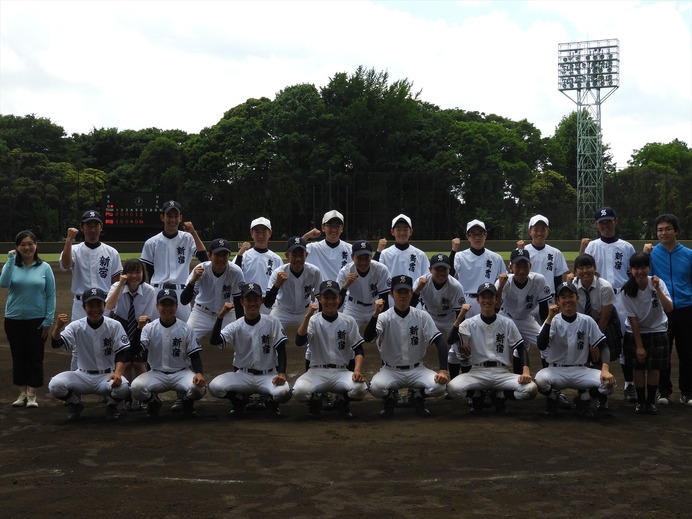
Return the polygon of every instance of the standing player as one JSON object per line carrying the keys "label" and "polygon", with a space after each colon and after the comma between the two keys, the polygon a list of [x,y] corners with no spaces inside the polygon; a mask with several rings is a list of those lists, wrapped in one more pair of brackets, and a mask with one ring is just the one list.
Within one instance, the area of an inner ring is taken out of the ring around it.
{"label": "standing player", "polygon": [[[82,294],[90,288],[98,288],[107,293],[113,283],[118,281],[123,268],[118,251],[112,247],[100,241],[100,235],[103,230],[103,221],[101,216],[97,211],[90,210],[82,213],[80,228],[68,228],[63,250],[60,256],[59,263],[60,270],[72,272],[71,290],[74,295],[71,317],[72,322],[86,316],[81,299]],[[84,242],[74,245],[74,239],[80,230],[84,233]]]}
{"label": "standing player", "polygon": [[271,315],[262,315],[260,311],[262,304],[262,287],[256,283],[244,284],[241,290],[241,303],[244,309],[244,317],[233,322],[222,329],[223,318],[234,306],[227,302],[217,317],[209,343],[223,347],[230,345],[234,350],[233,364],[234,370],[217,376],[208,384],[211,396],[230,399],[233,406],[232,416],[242,416],[245,406],[251,394],[256,393],[269,396],[266,406],[271,415],[280,416],[279,404],[286,402],[291,398],[290,387],[286,379],[286,370],[287,362],[286,347],[287,339],[279,320]]}
{"label": "standing player", "polygon": [[99,288],[91,288],[80,296],[86,317],[68,323],[68,314],[60,314],[52,331],[52,348],[71,349],[76,352],[77,368],[73,371],[62,372],[53,377],[49,383],[48,389],[52,396],[68,403],[69,410],[68,421],[75,421],[80,418],[83,407],[80,397],[85,394],[95,394],[107,397],[106,419],[110,421],[115,420],[119,417],[118,404],[129,395],[129,383],[122,375],[127,358],[130,342],[121,324],[117,321],[108,317],[104,317],[106,293]]}
{"label": "standing player", "polygon": [[151,370],[137,377],[131,384],[132,397],[147,404],[147,416],[157,418],[162,404],[158,397],[159,393],[171,390],[184,394],[182,406],[184,416],[194,416],[194,401],[202,398],[206,392],[202,363],[200,355],[202,348],[191,326],[187,323],[176,318],[178,300],[175,290],[166,288],[157,293],[157,310],[160,317],[147,325],[145,318],[140,318],[141,337],[140,342],[142,350],[146,351]]}
{"label": "standing player", "polygon": [[[668,313],[668,340],[671,356],[674,343],[677,351],[679,375],[680,403],[692,406],[692,325],[692,255],[692,251],[678,242],[677,238],[680,228],[679,222],[676,216],[671,214],[664,214],[657,217],[654,223],[659,243],[653,248],[650,243],[645,246],[645,251],[650,251],[651,259],[651,274],[659,277],[669,289],[673,304],[673,310]],[[659,390],[660,394],[657,403],[664,405],[670,402],[673,386],[670,377],[670,365],[660,370]]]}
{"label": "standing player", "polygon": [[556,416],[558,404],[553,391],[566,388],[583,389],[577,402],[577,408],[582,417],[592,417],[593,413],[590,407],[591,397],[600,394],[607,395],[613,393],[616,382],[615,378],[609,371],[608,363],[603,361],[599,370],[587,366],[592,351],[604,349],[605,337],[592,318],[577,312],[578,293],[576,287],[570,283],[562,283],[556,292],[558,305],[552,305],[538,338],[538,348],[542,351],[546,351],[548,366],[537,373],[535,379],[540,392],[546,396],[546,414]]}
{"label": "standing player", "polygon": [[[629,259],[635,251],[633,246],[628,242],[618,238],[616,234],[616,227],[618,220],[613,209],[605,206],[597,211],[594,218],[596,228],[600,236],[599,239],[593,241],[588,238],[582,238],[580,248],[580,254],[586,253],[594,257],[596,264],[597,270],[602,277],[611,283],[616,296],[615,305],[619,314],[622,331],[625,327],[624,316],[622,312],[620,291],[628,279],[628,269]],[[623,355],[621,355],[620,362],[625,382],[624,393],[626,399],[630,402],[636,402],[636,394],[633,382],[633,374],[632,367],[628,366]]]}
{"label": "standing player", "polygon": [[[164,288],[164,284],[174,285],[178,295],[184,287],[189,274],[190,264],[194,255],[201,262],[206,262],[208,258],[205,248],[191,221],[183,222],[184,232],[177,229],[182,221],[182,206],[176,201],[171,200],[164,203],[161,209],[160,219],[163,223],[164,228],[162,232],[150,238],[145,242],[140,259],[146,266],[149,279],[154,288]],[[178,305],[177,317],[186,321],[190,312],[188,305]]]}
{"label": "standing player", "polygon": [[[451,262],[448,256],[443,254],[438,254],[431,257],[429,273],[419,278],[413,294],[412,306],[415,306],[420,297],[425,303],[424,309],[432,318],[435,325],[439,331],[443,333],[443,337],[448,337],[451,331],[456,318],[465,305],[467,312],[470,307],[464,298],[464,289],[460,282],[450,276]],[[457,376],[460,370],[460,365],[456,357],[450,364],[448,357],[448,365],[451,379]],[[453,344],[452,349],[457,347]]]}
{"label": "standing player", "polygon": [[[376,301],[373,315],[365,330],[364,337],[367,342],[377,341],[383,365],[379,371],[372,378],[370,389],[371,395],[384,400],[384,407],[380,414],[384,418],[391,417],[396,406],[395,391],[404,388],[414,388],[414,407],[419,416],[426,417],[431,414],[425,406],[425,398],[443,395],[449,376],[447,369],[447,344],[428,313],[410,306],[413,293],[411,276],[397,275],[391,281],[391,294],[394,300],[394,305],[383,313],[384,301],[380,300]],[[436,346],[440,369],[437,373],[424,365],[423,360],[427,349],[432,343]]]}
{"label": "standing player", "polygon": [[517,245],[519,249],[523,248],[529,252],[531,259],[531,272],[535,272],[543,275],[551,291],[551,295],[554,296],[556,287],[562,283],[563,276],[569,272],[569,268],[562,252],[558,249],[546,243],[546,240],[549,234],[549,219],[542,215],[538,214],[531,217],[528,225],[529,235],[531,238],[531,243],[524,246],[523,240],[520,240]]}
{"label": "standing player", "polygon": [[235,315],[228,312],[223,325],[229,324],[235,318],[242,317],[242,308],[240,301],[241,285],[245,283],[242,268],[229,261],[230,250],[228,241],[224,239],[215,239],[210,243],[211,260],[196,265],[185,282],[185,287],[180,296],[180,302],[185,305],[190,304],[194,295],[195,302],[187,322],[194,330],[198,341],[211,332],[218,314],[226,302],[233,300],[236,310]]}
{"label": "standing player", "polygon": [[[246,283],[258,283],[265,293],[270,289],[269,281],[275,269],[283,264],[282,258],[268,248],[268,243],[272,233],[271,221],[263,216],[252,220],[250,227],[250,232],[255,244],[251,249],[250,243],[244,242],[235,258],[234,263],[242,269]],[[270,309],[262,304],[261,309],[263,314],[269,314]],[[236,311],[239,306],[235,305]]]}
{"label": "standing player", "polygon": [[367,324],[372,313],[374,303],[379,298],[387,299],[390,289],[389,285],[391,276],[386,266],[379,262],[372,262],[372,247],[367,240],[358,240],[353,244],[352,261],[341,269],[336,280],[341,287],[341,295],[345,300],[343,304],[343,313],[354,318],[358,324]]}
{"label": "standing player", "polygon": [[[322,279],[328,279],[335,280],[339,272],[349,261],[352,251],[351,245],[339,239],[344,229],[344,216],[336,210],[330,210],[324,214],[322,221],[322,231],[325,235],[325,239],[321,241],[307,244],[308,257],[306,261],[318,267],[320,271]],[[306,242],[310,239],[319,237],[321,233],[318,229],[314,228],[302,237]]]}
{"label": "standing player", "polygon": [[[304,346],[309,342],[311,350],[311,364],[307,372],[297,379],[294,385],[293,394],[298,401],[308,402],[310,417],[321,417],[322,402],[318,394],[328,392],[338,393],[334,406],[344,418],[353,418],[349,405],[350,400],[362,400],[368,390],[362,371],[364,359],[363,341],[355,319],[338,311],[341,289],[335,281],[328,280],[321,283],[318,297],[322,312],[317,313],[318,307],[317,303],[311,303],[297,332],[295,345]],[[355,366],[352,373],[346,368],[355,356]]]}
{"label": "standing player", "polygon": [[[460,338],[460,354],[470,357],[471,369],[450,381],[448,388],[449,395],[453,398],[465,398],[468,392],[483,391],[493,391],[496,413],[506,413],[505,398],[525,400],[534,398],[537,392],[536,386],[532,381],[528,361],[528,355],[518,329],[510,319],[496,313],[497,299],[497,289],[494,284],[488,282],[480,285],[476,291],[480,314],[464,319],[465,311],[461,311],[455,322],[450,341]],[[511,372],[513,351],[518,352],[522,365],[522,373],[518,375]],[[484,405],[482,396],[472,396],[472,413],[481,415]]]}

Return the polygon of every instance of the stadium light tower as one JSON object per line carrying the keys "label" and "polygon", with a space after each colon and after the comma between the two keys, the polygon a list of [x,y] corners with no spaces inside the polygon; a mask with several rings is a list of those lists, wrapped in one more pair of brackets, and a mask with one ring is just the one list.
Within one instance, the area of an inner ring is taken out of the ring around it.
{"label": "stadium light tower", "polygon": [[613,39],[576,42],[558,44],[558,90],[577,104],[577,207],[578,233],[582,232],[587,224],[592,222],[595,211],[603,205],[603,162],[601,124],[601,105],[619,86],[619,40]]}

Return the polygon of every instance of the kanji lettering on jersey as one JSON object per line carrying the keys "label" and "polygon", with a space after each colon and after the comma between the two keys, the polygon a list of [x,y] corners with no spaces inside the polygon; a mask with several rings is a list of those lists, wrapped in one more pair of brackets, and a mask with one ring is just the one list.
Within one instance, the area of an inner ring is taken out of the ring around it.
{"label": "kanji lettering on jersey", "polygon": [[231,285],[226,285],[224,284],[222,288],[223,295],[224,299],[229,299],[231,295]]}
{"label": "kanji lettering on jersey", "polygon": [[585,340],[585,332],[583,331],[578,331],[577,334],[577,349],[579,350],[583,350],[585,343],[584,338]]}
{"label": "kanji lettering on jersey", "polygon": [[173,338],[172,341],[172,356],[175,357],[180,357],[181,353],[182,338]]}
{"label": "kanji lettering on jersey", "polygon": [[411,254],[409,258],[409,271],[414,272],[415,272],[416,268],[416,256],[413,254]]}
{"label": "kanji lettering on jersey", "polygon": [[110,338],[105,338],[104,337],[103,342],[104,356],[108,356],[112,355],[113,351],[113,340]]}
{"label": "kanji lettering on jersey", "polygon": [[337,333],[337,346],[339,350],[344,350],[346,347],[346,331],[344,330],[338,330]]}
{"label": "kanji lettering on jersey", "polygon": [[269,354],[271,350],[270,341],[270,334],[266,334],[261,336],[262,351],[265,355]]}
{"label": "kanji lettering on jersey", "polygon": [[499,333],[498,333],[495,340],[496,342],[496,352],[500,354],[504,353],[505,344],[505,334]]}
{"label": "kanji lettering on jersey", "polygon": [[185,258],[185,248],[183,247],[177,247],[177,259],[178,263],[182,265],[186,263]]}
{"label": "kanji lettering on jersey", "polygon": [[102,279],[106,278],[108,274],[110,262],[110,258],[109,257],[101,256],[99,259],[99,270],[98,268],[99,275]]}
{"label": "kanji lettering on jersey", "polygon": [[417,346],[419,343],[418,330],[418,326],[412,326],[409,328],[410,340],[410,345],[413,346]]}

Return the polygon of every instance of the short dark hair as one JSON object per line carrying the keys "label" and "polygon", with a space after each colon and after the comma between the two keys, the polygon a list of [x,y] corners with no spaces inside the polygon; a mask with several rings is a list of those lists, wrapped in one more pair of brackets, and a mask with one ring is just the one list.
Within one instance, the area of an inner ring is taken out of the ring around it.
{"label": "short dark hair", "polygon": [[[28,237],[37,245],[37,239],[33,232],[28,230],[24,230],[17,234],[15,238],[15,246],[19,246],[24,239]],[[17,254],[15,258],[15,265],[19,267],[22,263],[21,255]],[[34,261],[38,264],[42,263],[41,259],[38,255],[37,248],[34,253]]]}
{"label": "short dark hair", "polygon": [[679,232],[679,221],[677,217],[673,214],[665,213],[667,214],[662,214],[657,217],[654,222],[654,226],[657,228],[660,223],[665,222],[671,224],[673,227],[675,232]]}
{"label": "short dark hair", "polygon": [[133,272],[142,271],[142,281],[139,283],[141,284],[147,281],[147,272],[142,263],[139,259],[132,258],[124,261],[122,265],[122,270],[123,274],[128,274],[126,273]]}
{"label": "short dark hair", "polygon": [[[630,257],[629,262],[630,268],[639,267],[650,267],[651,263],[650,254],[642,252],[636,252]],[[637,282],[630,272],[628,279],[622,288],[623,292],[628,296],[633,298],[636,297],[638,289]]]}

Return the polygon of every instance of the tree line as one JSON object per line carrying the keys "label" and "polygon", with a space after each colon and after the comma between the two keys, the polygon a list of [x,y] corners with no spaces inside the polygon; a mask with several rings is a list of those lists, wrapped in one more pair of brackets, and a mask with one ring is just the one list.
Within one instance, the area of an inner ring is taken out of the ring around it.
{"label": "tree line", "polygon": [[[202,236],[245,239],[250,219],[261,214],[273,219],[275,240],[320,225],[323,212],[337,207],[346,217],[345,235],[348,239],[388,237],[391,218],[402,211],[412,217],[417,239],[446,239],[463,234],[465,222],[476,217],[485,221],[492,239],[509,239],[525,236],[527,217],[538,212],[551,218],[551,238],[580,238],[576,225],[576,111],[562,118],[553,136],[545,137],[531,122],[460,109],[443,109],[421,100],[409,79],[390,81],[388,73],[359,67],[353,74],[336,73],[323,88],[304,83],[286,87],[273,98],[250,99],[228,110],[216,124],[193,135],[179,130],[96,128],[86,134],[65,135],[64,128],[44,117],[0,115],[0,205],[4,217],[0,222],[0,241],[11,241],[18,230],[32,228],[41,240],[59,240],[86,208],[99,208],[106,192],[166,193],[178,199]],[[682,238],[692,222],[692,152],[685,143],[676,139],[669,143],[650,143],[633,152],[626,168],[616,171],[607,144],[604,148],[605,203],[619,212],[621,234],[627,238],[652,238],[653,219],[663,211],[677,214],[683,226]]]}

